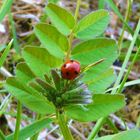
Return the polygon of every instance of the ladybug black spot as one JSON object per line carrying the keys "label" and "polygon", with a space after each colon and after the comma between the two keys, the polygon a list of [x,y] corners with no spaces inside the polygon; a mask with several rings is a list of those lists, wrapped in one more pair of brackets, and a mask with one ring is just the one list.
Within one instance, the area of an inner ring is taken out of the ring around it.
{"label": "ladybug black spot", "polygon": [[66,72],[66,75],[69,76],[71,74],[68,72]]}
{"label": "ladybug black spot", "polygon": [[73,72],[77,75],[79,74],[77,71]]}
{"label": "ladybug black spot", "polygon": [[64,64],[63,67],[66,67],[66,64]]}

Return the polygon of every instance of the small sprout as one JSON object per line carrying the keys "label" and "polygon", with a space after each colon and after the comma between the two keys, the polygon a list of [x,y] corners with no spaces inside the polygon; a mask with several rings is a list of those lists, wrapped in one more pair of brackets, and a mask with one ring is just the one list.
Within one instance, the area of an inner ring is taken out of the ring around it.
{"label": "small sprout", "polygon": [[[51,79],[50,83],[48,83],[48,80],[43,80],[40,78],[36,78],[32,81],[29,83],[29,87],[30,86],[36,90],[37,90],[50,101],[57,107],[55,108],[59,108],[59,109],[70,104],[88,104],[92,102],[92,98],[91,93],[88,89],[86,85],[81,81],[82,75],[78,75],[75,79],[71,81],[67,81],[62,77],[61,76],[60,70],[54,69],[51,70],[51,75],[50,79]],[[73,61],[70,63],[74,63],[77,61]],[[47,77],[48,77],[46,74],[44,75]],[[78,63],[77,63],[78,65],[80,64]]]}
{"label": "small sprout", "polygon": [[97,61],[91,64],[90,64],[83,69],[82,72],[88,71],[88,70],[94,66],[95,66],[103,62],[105,59],[101,59]]}

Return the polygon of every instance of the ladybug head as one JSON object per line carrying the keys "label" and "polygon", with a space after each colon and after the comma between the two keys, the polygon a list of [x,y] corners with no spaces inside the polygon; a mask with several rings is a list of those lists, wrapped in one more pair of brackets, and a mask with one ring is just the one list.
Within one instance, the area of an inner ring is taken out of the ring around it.
{"label": "ladybug head", "polygon": [[80,63],[77,61],[73,60],[69,60],[63,64],[61,68],[61,72],[62,78],[69,80],[73,80],[74,79],[79,75],[80,71]]}

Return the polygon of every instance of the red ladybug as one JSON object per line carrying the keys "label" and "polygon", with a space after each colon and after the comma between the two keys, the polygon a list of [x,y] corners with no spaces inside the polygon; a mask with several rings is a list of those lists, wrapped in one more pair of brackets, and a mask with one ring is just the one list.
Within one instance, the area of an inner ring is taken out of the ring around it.
{"label": "red ladybug", "polygon": [[77,61],[73,60],[69,60],[63,64],[61,68],[61,74],[64,79],[73,80],[74,79],[79,75],[80,71],[80,63]]}

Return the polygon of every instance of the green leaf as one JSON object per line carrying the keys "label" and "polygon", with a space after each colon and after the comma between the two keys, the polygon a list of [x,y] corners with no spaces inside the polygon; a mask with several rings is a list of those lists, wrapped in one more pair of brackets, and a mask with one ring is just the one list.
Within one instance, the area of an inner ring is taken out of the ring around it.
{"label": "green leaf", "polygon": [[21,82],[21,81],[14,77],[9,77],[6,81],[6,89],[14,96],[30,109],[41,114],[45,114],[47,113],[49,114],[54,112],[54,108],[52,104],[37,92],[33,90],[33,89],[26,85]]}
{"label": "green leaf", "polygon": [[58,3],[59,0],[48,0],[49,3]]}
{"label": "green leaf", "polygon": [[35,75],[39,77],[44,77],[44,74],[49,73],[50,68],[55,67],[57,67],[61,65],[62,62],[63,61],[49,54],[47,50],[44,48],[30,47],[26,47],[23,51],[23,57],[30,68]]}
{"label": "green leaf", "polygon": [[70,33],[72,29],[73,29],[75,25],[75,21],[73,16],[66,10],[54,4],[51,3],[47,5],[46,9],[45,9],[47,14],[51,20],[51,21],[58,30],[65,35],[71,34]]}
{"label": "green leaf", "polygon": [[[43,119],[42,119],[35,122],[31,124],[20,130],[19,135],[19,140],[24,140],[30,137],[39,132],[43,129],[47,127],[47,125],[51,123],[53,121],[51,119],[47,118]],[[12,134],[6,137],[6,140],[13,140],[14,134],[13,132]]]}
{"label": "green leaf", "polygon": [[5,16],[11,8],[11,6],[13,2],[13,0],[6,0],[2,2],[4,2],[2,6],[3,7],[0,7],[1,8],[0,11],[0,23],[2,21]]}
{"label": "green leaf", "polygon": [[21,82],[26,84],[27,83],[36,77],[35,75],[31,70],[28,65],[24,62],[20,63],[16,66],[16,75]]}
{"label": "green leaf", "polygon": [[[105,58],[104,62],[100,63],[102,64],[107,61],[108,63],[112,63],[114,60],[114,56],[116,59],[117,53],[117,48],[116,43],[113,39],[105,38],[95,38],[97,39],[93,39],[85,41],[77,45],[73,48],[72,53],[73,57],[77,59],[82,62],[80,63],[83,65],[88,65],[92,63],[96,58],[96,62],[97,61],[101,59]],[[109,60],[107,59],[112,59],[112,55],[113,57],[114,55],[113,60]]]}
{"label": "green leaf", "polygon": [[[85,81],[88,85],[88,88],[94,92],[92,93],[103,93],[105,90],[106,89],[115,81],[116,77],[116,75],[114,75],[114,70],[112,69],[106,69],[108,70],[104,70],[104,72],[103,72],[95,78],[94,75],[95,75],[93,71],[90,72],[90,73],[86,75],[84,81],[85,79]],[[88,81],[86,81],[86,79],[88,76],[91,76],[92,79]]]}
{"label": "green leaf", "polygon": [[36,78],[35,80],[41,87],[47,91],[50,90],[55,90],[53,86],[50,84],[46,82],[39,78]]}
{"label": "green leaf", "polygon": [[61,78],[57,71],[54,69],[51,70],[51,76],[52,74],[53,81],[57,90],[60,90],[61,80]]}
{"label": "green leaf", "polygon": [[2,131],[0,129],[0,140],[6,140],[6,138]]}
{"label": "green leaf", "polygon": [[104,117],[118,110],[124,106],[125,105],[124,96],[122,95],[118,95],[102,94],[94,94],[93,97],[93,103],[90,104],[85,106],[75,105],[66,107],[65,110],[66,108],[66,112],[68,116],[69,117],[75,119],[79,121],[86,122],[90,121],[94,121],[102,117]]}
{"label": "green leaf", "polygon": [[37,91],[41,93],[46,93],[46,90],[44,89],[37,83],[33,80],[34,81],[29,82],[29,84],[28,85],[33,88]]}
{"label": "green leaf", "polygon": [[76,35],[76,37],[82,39],[90,39],[97,36],[101,35],[105,30],[106,29],[109,22],[110,17],[108,12],[105,10],[100,10],[93,12],[88,15],[82,19],[80,21],[77,26],[76,31],[75,29]]}
{"label": "green leaf", "polygon": [[9,52],[13,42],[13,41],[12,39],[4,51],[1,57],[0,58],[0,67],[1,67],[6,59],[7,56]]}
{"label": "green leaf", "polygon": [[44,47],[47,48],[48,52],[54,56],[59,57],[57,58],[63,59],[65,54],[66,54],[67,50],[68,50],[68,46],[69,46],[67,38],[59,32],[58,31],[55,27],[47,24],[39,23],[41,24],[37,24],[35,27],[35,31],[34,29],[36,36],[37,36]]}
{"label": "green leaf", "polygon": [[88,70],[83,78],[84,82],[86,82],[89,86],[90,90],[92,90],[96,93],[103,93],[106,88],[112,83],[115,77],[114,76],[113,72],[110,68],[110,67],[116,59],[118,55],[117,52],[117,48],[116,43],[114,40],[105,38],[99,38],[95,39],[92,39],[81,43],[74,47],[74,48],[72,51],[72,58],[79,61],[82,67],[88,66],[88,65],[98,61],[102,59],[106,59],[103,62]]}
{"label": "green leaf", "polygon": [[105,136],[100,138],[94,139],[97,140],[140,140],[140,131],[135,129],[130,130],[126,131],[113,135]]}

